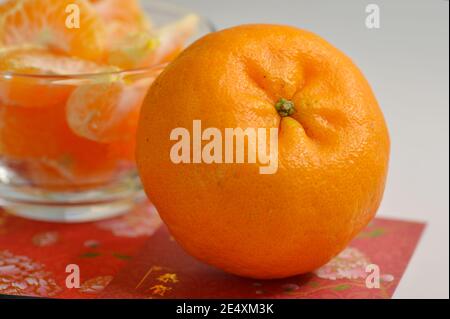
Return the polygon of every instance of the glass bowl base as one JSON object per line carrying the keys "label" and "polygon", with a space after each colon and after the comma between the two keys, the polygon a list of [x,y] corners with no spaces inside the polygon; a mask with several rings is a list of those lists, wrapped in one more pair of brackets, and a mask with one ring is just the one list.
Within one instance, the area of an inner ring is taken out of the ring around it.
{"label": "glass bowl base", "polygon": [[90,222],[118,216],[126,213],[139,203],[143,201],[146,196],[138,196],[135,198],[123,199],[115,201],[83,205],[50,205],[31,203],[27,203],[13,202],[3,199],[0,200],[1,205],[10,214],[29,219],[40,221],[64,223],[75,223]]}
{"label": "glass bowl base", "polygon": [[11,214],[29,219],[41,221],[65,223],[76,223],[96,221],[117,216],[125,213],[129,211],[135,206],[145,200],[146,197],[139,180],[138,176],[134,176],[121,181],[116,184],[90,190],[67,192],[45,191],[38,189],[26,187],[16,187],[0,183],[0,206],[6,211]]}

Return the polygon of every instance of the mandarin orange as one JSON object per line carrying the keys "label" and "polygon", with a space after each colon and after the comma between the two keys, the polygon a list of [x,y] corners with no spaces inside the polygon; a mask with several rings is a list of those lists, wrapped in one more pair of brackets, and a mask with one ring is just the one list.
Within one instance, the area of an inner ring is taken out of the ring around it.
{"label": "mandarin orange", "polygon": [[[192,45],[170,64],[152,86],[142,108],[137,140],[137,163],[144,187],[175,239],[191,254],[201,260],[231,273],[256,278],[279,278],[308,272],[326,263],[340,252],[374,217],[383,195],[389,160],[390,142],[384,118],[368,82],[349,57],[315,34],[292,27],[272,25],[244,25],[208,35]],[[169,137],[174,128],[191,128],[194,120],[201,120],[203,127],[218,128],[221,132],[226,128],[278,128],[278,170],[274,175],[260,175],[258,163],[228,164],[217,163],[174,164],[169,155],[174,143]]]}

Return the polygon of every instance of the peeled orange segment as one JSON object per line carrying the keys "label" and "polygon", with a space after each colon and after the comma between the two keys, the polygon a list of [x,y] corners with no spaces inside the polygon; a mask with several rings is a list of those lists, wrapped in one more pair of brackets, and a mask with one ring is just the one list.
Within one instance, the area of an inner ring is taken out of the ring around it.
{"label": "peeled orange segment", "polygon": [[9,79],[0,78],[0,108],[6,105],[16,107],[26,107],[39,108],[56,106],[64,103],[70,95],[73,87],[68,85],[53,83],[49,82],[47,83],[35,78],[17,77]]}
{"label": "peeled orange segment", "polygon": [[15,6],[15,1],[7,1],[3,3],[0,3],[0,16]]}
{"label": "peeled orange segment", "polygon": [[147,61],[147,65],[156,64],[170,61],[180,53],[188,40],[196,31],[198,26],[199,18],[197,15],[192,14],[187,16],[179,21],[161,28],[157,30],[156,35],[159,41],[159,46]]}
{"label": "peeled orange segment", "polygon": [[117,69],[112,67],[100,65],[96,63],[78,58],[54,53],[45,48],[34,46],[19,46],[0,49],[0,72],[8,72],[16,74],[54,75],[71,75],[88,74],[111,71]]}
{"label": "peeled orange segment", "polygon": [[58,107],[37,109],[2,105],[0,111],[0,154],[12,165],[19,166],[21,176],[32,185],[37,185],[46,189],[73,190],[78,187],[90,187],[115,180],[115,176],[121,173],[121,167],[134,164],[134,139],[126,140],[111,144],[97,143],[75,135],[67,125],[65,107]]}
{"label": "peeled orange segment", "polygon": [[4,9],[0,11],[0,45],[9,46],[28,44],[43,46],[58,52],[62,52],[88,60],[99,61],[103,59],[104,49],[105,29],[102,21],[97,12],[87,0],[11,0],[4,4]]}
{"label": "peeled orange segment", "polygon": [[195,15],[189,15],[179,21],[159,29],[152,33],[141,31],[135,32],[128,35],[111,44],[108,55],[108,64],[114,65],[128,69],[132,68],[147,67],[171,61],[182,49],[186,42],[195,32],[198,22],[198,17]]}
{"label": "peeled orange segment", "polygon": [[107,26],[111,30],[123,32],[131,32],[139,30],[144,30],[149,31],[151,28],[151,23],[149,18],[142,9],[138,0],[129,0],[125,1],[121,0],[90,0],[96,10]]}
{"label": "peeled orange segment", "polygon": [[14,48],[0,49],[0,105],[20,106],[29,107],[46,107],[64,104],[74,87],[63,81],[59,81],[50,77],[45,78],[39,76],[43,75],[49,76],[54,75],[71,75],[114,71],[118,69],[107,66],[102,66],[92,62],[76,58],[53,53],[46,49],[36,47],[23,46]]}
{"label": "peeled orange segment", "polygon": [[[123,48],[123,53],[125,61],[129,60],[126,55],[137,56],[138,60],[151,49],[153,48],[153,45],[149,46],[147,40],[143,35],[149,35],[151,28],[151,22],[149,18],[142,9],[138,0],[131,0],[127,1],[117,0],[92,0],[94,7],[101,17],[105,25],[108,51],[114,50],[118,51],[117,47]],[[116,63],[121,67],[126,63]],[[130,45],[132,43],[135,45]]]}
{"label": "peeled orange segment", "polygon": [[100,83],[81,86],[74,91],[67,102],[66,111],[67,121],[73,132],[77,135],[93,141],[107,143],[127,139],[135,135],[140,109],[148,89],[152,81],[151,77],[132,84],[127,84],[121,80],[104,83]]}
{"label": "peeled orange segment", "polygon": [[147,32],[140,32],[133,33],[126,36],[120,41],[111,46],[108,57],[108,64],[115,65],[124,69],[129,69],[150,66],[149,59],[155,51],[159,47],[159,43],[158,39]]}
{"label": "peeled orange segment", "polygon": [[145,66],[145,61],[157,47],[158,43],[157,38],[151,34],[151,24],[150,19],[142,9],[138,0],[123,1],[119,0],[91,0],[95,8],[105,23],[107,35],[108,47],[107,63],[121,68],[130,69]]}

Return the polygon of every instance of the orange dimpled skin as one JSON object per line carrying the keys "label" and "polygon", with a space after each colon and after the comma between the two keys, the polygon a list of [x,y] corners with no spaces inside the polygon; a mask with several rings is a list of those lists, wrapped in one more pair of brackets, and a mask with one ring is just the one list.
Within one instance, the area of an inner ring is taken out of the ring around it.
{"label": "orange dimpled skin", "polygon": [[[152,86],[142,108],[137,141],[137,163],[144,187],[176,240],[192,255],[205,262],[235,274],[256,278],[279,278],[308,272],[324,264],[339,253],[374,216],[382,198],[387,174],[390,146],[387,128],[381,111],[366,79],[348,57],[317,35],[288,26],[264,25],[246,25],[211,34],[196,42],[171,63]],[[271,175],[260,175],[257,164],[173,164],[169,155],[174,142],[169,139],[171,131],[179,126],[192,130],[192,121],[202,120],[202,127],[231,128],[279,128],[278,172]],[[282,97],[295,103],[296,113],[282,118],[275,106]]]}

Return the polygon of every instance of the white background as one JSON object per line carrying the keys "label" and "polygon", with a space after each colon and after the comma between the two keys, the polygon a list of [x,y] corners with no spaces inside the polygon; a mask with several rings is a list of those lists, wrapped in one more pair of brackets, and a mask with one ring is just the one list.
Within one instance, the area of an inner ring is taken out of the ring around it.
{"label": "white background", "polygon": [[[392,139],[392,152],[389,178],[384,200],[378,214],[380,216],[427,222],[425,233],[394,296],[398,298],[449,298],[449,147],[449,89],[449,6],[447,1],[439,0],[355,1],[247,0],[164,0],[191,8],[208,18],[220,29],[243,23],[279,23],[293,25],[310,30],[324,37],[349,55],[363,71],[371,84],[387,119]],[[365,8],[370,2],[380,6],[381,28],[377,30],[365,28]]]}

